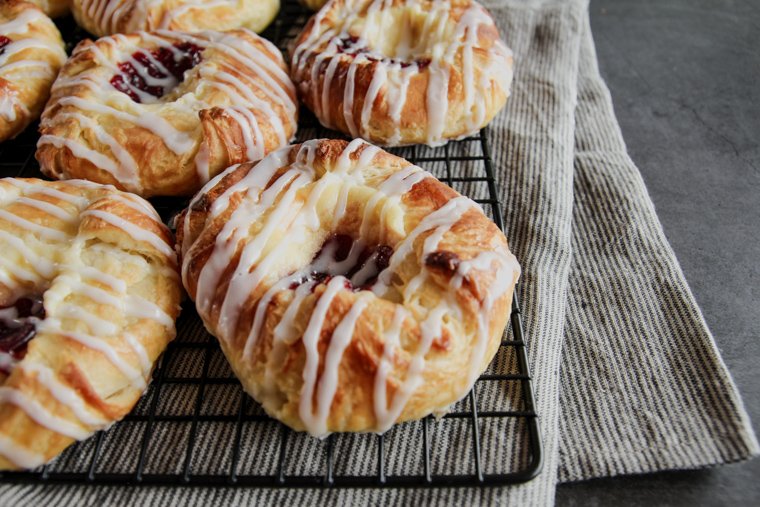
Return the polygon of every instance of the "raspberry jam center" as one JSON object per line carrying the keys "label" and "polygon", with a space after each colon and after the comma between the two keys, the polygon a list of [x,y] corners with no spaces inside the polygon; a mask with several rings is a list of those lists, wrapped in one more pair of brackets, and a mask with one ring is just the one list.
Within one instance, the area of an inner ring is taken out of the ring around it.
{"label": "raspberry jam center", "polygon": [[20,298],[10,306],[0,307],[0,371],[9,374],[13,364],[17,361],[22,359],[26,353],[28,343],[36,334],[36,322],[45,318],[45,312],[41,298],[32,296]]}
{"label": "raspberry jam center", "polygon": [[367,59],[374,62],[383,62],[390,65],[398,64],[402,68],[406,68],[416,64],[419,70],[423,70],[430,65],[431,61],[429,58],[420,58],[409,61],[373,54],[370,49],[365,44],[361,43],[358,37],[354,36],[349,36],[337,40],[337,52],[354,57],[360,54],[364,54]]}
{"label": "raspberry jam center", "polygon": [[320,284],[327,284],[334,276],[342,276],[346,278],[345,284],[346,288],[355,292],[370,289],[377,280],[379,274],[388,266],[393,250],[390,246],[382,245],[369,247],[347,235],[338,234],[329,236],[310,264],[301,272],[291,284],[289,288],[294,289],[303,284],[311,282],[315,287]]}
{"label": "raspberry jam center", "polygon": [[0,35],[0,55],[2,55],[5,51],[5,47],[9,44],[11,43],[11,39],[5,36],[1,35]]}
{"label": "raspberry jam center", "polygon": [[201,62],[203,48],[188,42],[174,43],[173,48],[161,47],[149,52],[138,51],[132,54],[130,60],[117,64],[120,72],[111,78],[110,83],[113,87],[129,96],[132,100],[139,103],[150,102],[163,96],[177,86],[183,79],[184,73]]}

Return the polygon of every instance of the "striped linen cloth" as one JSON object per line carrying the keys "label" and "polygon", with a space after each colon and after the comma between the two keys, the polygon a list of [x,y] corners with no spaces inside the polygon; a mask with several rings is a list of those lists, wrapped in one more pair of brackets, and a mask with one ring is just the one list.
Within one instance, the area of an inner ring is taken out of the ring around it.
{"label": "striped linen cloth", "polygon": [[742,403],[661,228],[639,172],[627,155],[608,91],[599,74],[589,25],[587,0],[514,2],[494,0],[486,3],[516,57],[514,91],[505,112],[499,115],[490,128],[491,143],[511,247],[524,267],[520,291],[545,453],[544,471],[529,483],[503,488],[297,490],[213,488],[5,486],[0,489],[0,504],[68,503],[74,504],[175,503],[314,504],[324,502],[359,504],[425,503],[551,505],[557,483],[610,475],[697,467],[746,459],[758,453],[758,445]]}

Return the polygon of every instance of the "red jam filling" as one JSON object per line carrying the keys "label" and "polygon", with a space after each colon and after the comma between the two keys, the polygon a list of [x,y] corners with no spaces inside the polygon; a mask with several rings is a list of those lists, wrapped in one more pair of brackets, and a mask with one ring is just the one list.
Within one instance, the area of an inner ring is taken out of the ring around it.
{"label": "red jam filling", "polygon": [[294,289],[305,283],[314,282],[314,287],[320,284],[327,284],[334,276],[344,276],[346,288],[355,292],[370,289],[377,280],[379,274],[388,266],[393,250],[390,246],[384,245],[369,247],[363,245],[347,235],[337,234],[329,237],[315,256],[310,265],[291,283],[290,288]]}
{"label": "red jam filling", "polygon": [[359,38],[354,36],[342,38],[337,41],[337,48],[338,52],[354,57],[360,54],[365,54],[367,59],[374,62],[379,62],[381,61],[390,65],[398,64],[402,68],[406,68],[416,64],[419,70],[423,70],[430,65],[431,60],[427,58],[423,58],[410,61],[401,60],[387,57],[379,57],[370,53],[370,49],[359,43]]}
{"label": "red jam filling", "polygon": [[5,49],[5,45],[6,46],[11,43],[11,39],[5,36],[1,35],[0,36],[0,55],[4,54]]}
{"label": "red jam filling", "polygon": [[26,353],[28,343],[36,334],[36,328],[35,321],[44,319],[45,313],[42,299],[38,297],[21,297],[13,305],[0,307],[0,356],[4,356],[4,360],[0,361],[0,371],[9,374],[11,362],[21,360]]}
{"label": "red jam filling", "polygon": [[[177,51],[173,51],[165,47],[161,47],[150,52],[150,56],[144,52],[140,51],[133,53],[132,58],[141,68],[137,69],[132,61],[123,62],[118,64],[121,73],[113,76],[110,81],[112,86],[130,97],[135,102],[142,102],[139,94],[133,90],[136,89],[153,96],[159,98],[169,92],[177,83],[182,81],[184,73],[198,64],[202,59],[202,48],[194,44],[185,42],[173,44]],[[176,81],[169,86],[156,82],[173,76]],[[145,74],[155,79],[145,79]],[[157,66],[155,62],[159,63],[161,67]]]}

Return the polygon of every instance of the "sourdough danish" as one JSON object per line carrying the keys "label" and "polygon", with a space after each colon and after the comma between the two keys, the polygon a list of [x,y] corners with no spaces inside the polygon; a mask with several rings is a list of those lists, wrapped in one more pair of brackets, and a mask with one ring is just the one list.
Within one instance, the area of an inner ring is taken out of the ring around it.
{"label": "sourdough danish", "polygon": [[31,3],[15,0],[1,0],[0,5],[0,141],[14,137],[26,128],[28,124],[37,119],[49,95],[51,86],[60,68],[66,59],[66,55],[60,33],[52,21],[41,11]]}
{"label": "sourdough danish", "polygon": [[174,322],[179,310],[180,287],[175,255],[170,245],[171,235],[150,205],[139,197],[87,181],[47,182],[41,180],[5,178],[0,183],[0,327],[0,470],[37,467],[51,459],[76,440],[81,440],[127,415],[145,389],[155,361],[175,335]]}
{"label": "sourdough danish", "polygon": [[362,141],[315,140],[274,152],[258,163],[233,166],[207,184],[178,218],[177,227],[184,284],[208,330],[217,337],[233,369],[245,388],[273,418],[318,437],[334,431],[386,431],[393,423],[414,419],[442,410],[465,395],[498,350],[520,269],[499,228],[483,214],[481,208],[415,165]]}
{"label": "sourdough danish", "polygon": [[208,179],[233,163],[259,159],[272,150],[289,143],[297,128],[295,93],[279,49],[247,29],[227,32],[204,32],[197,34],[164,31],[113,36],[80,43],[62,70],[43,115],[36,157],[44,174],[60,179],[79,178],[110,184],[146,197],[158,195],[188,195],[198,190]]}
{"label": "sourdough danish", "polygon": [[72,11],[78,24],[97,36],[111,35],[117,33],[131,33],[143,30],[149,31],[163,29],[192,32],[210,29],[220,31],[242,28],[247,28],[256,32],[264,30],[271,22],[279,10],[281,0],[72,0]]}
{"label": "sourdough danish", "polygon": [[296,42],[291,63],[291,74],[302,99],[324,126],[381,144],[390,146],[417,143],[440,145],[452,139],[470,135],[490,122],[506,103],[512,78],[512,53],[500,39],[498,31],[489,13],[475,0],[331,0],[310,20]]}

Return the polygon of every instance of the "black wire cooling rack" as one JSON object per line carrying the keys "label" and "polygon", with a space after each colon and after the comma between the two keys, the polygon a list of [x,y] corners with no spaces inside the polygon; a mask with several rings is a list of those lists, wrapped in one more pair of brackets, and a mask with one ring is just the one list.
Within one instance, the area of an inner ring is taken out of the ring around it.
{"label": "black wire cooling rack", "polygon": [[[247,396],[232,373],[215,339],[206,332],[190,301],[186,301],[177,325],[177,338],[169,346],[154,371],[151,385],[130,414],[114,426],[70,447],[52,463],[33,471],[0,473],[0,481],[34,483],[205,485],[292,487],[381,487],[502,485],[530,480],[542,470],[542,450],[518,302],[515,295],[508,328],[496,357],[468,395],[440,419],[430,418],[397,425],[384,434],[333,434],[322,441],[296,432],[269,418],[255,401]],[[503,228],[502,208],[493,171],[487,129],[477,135],[433,149],[421,145],[390,150],[427,169],[449,185],[478,202],[499,227]],[[41,177],[34,155],[37,134],[35,124],[16,139],[0,144],[0,176]],[[272,27],[264,35],[284,49],[309,17],[297,3],[287,2]],[[321,127],[310,113],[302,111],[298,140],[343,136]],[[57,22],[70,48],[87,35],[69,18]],[[176,199],[153,199],[154,204],[166,220],[186,203]]]}

